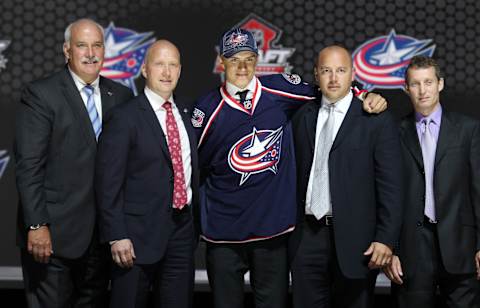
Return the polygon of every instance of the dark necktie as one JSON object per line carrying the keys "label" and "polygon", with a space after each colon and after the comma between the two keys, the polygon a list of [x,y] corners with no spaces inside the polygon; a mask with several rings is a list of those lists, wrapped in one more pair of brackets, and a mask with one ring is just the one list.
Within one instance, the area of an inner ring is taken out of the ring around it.
{"label": "dark necktie", "polygon": [[244,91],[240,91],[236,92],[236,95],[239,95],[240,99],[240,103],[243,104],[246,100],[247,95],[249,91],[250,90],[242,90]]}
{"label": "dark necktie", "polygon": [[167,112],[166,121],[166,126],[168,142],[168,146],[171,158],[174,176],[173,205],[174,208],[181,209],[186,205],[187,201],[187,196],[184,172],[183,165],[181,145],[179,130],[172,111],[172,107],[170,102],[166,101],[163,105]]}

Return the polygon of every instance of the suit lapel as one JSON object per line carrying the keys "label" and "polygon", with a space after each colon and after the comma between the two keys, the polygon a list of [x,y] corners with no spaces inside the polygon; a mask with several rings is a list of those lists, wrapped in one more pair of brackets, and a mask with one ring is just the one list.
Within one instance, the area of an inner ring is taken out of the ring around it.
{"label": "suit lapel", "polygon": [[68,67],[64,71],[64,76],[62,84],[63,89],[62,90],[66,100],[73,112],[73,115],[80,124],[81,127],[88,144],[96,147],[96,139],[92,124],[89,117],[86,109],[85,104],[68,70]]}
{"label": "suit lapel", "polygon": [[362,106],[361,102],[357,99],[353,98],[351,102],[350,106],[338,131],[331,150],[332,151],[342,144],[342,143],[353,129],[354,129],[357,118],[361,114],[362,110]]}
{"label": "suit lapel", "polygon": [[401,137],[404,143],[408,150],[414,158],[418,165],[423,169],[424,167],[422,154],[417,132],[414,113],[412,113],[406,120],[402,122],[401,127]]}
{"label": "suit lapel", "polygon": [[455,128],[455,124],[444,109],[442,113],[442,118],[437,145],[435,157],[435,166],[439,164],[442,159],[445,155],[448,147],[453,145],[459,140],[460,140],[457,136],[457,129]]}
{"label": "suit lapel", "polygon": [[114,106],[115,102],[115,99],[114,94],[111,90],[111,89],[105,82],[103,77],[100,77],[100,89],[101,95],[102,113],[103,117],[107,111]]}
{"label": "suit lapel", "polygon": [[162,129],[157,117],[148,100],[143,92],[139,97],[139,107],[145,120],[151,128],[156,140],[158,139],[161,150],[165,155],[170,166],[171,166],[171,160],[166,139],[166,136]]}
{"label": "suit lapel", "polygon": [[317,100],[314,104],[309,104],[309,109],[305,112],[304,117],[303,125],[305,125],[305,130],[307,133],[307,138],[311,149],[314,149],[316,140],[315,141],[316,133],[316,129],[318,118],[318,112],[320,108],[321,104],[321,100]]}

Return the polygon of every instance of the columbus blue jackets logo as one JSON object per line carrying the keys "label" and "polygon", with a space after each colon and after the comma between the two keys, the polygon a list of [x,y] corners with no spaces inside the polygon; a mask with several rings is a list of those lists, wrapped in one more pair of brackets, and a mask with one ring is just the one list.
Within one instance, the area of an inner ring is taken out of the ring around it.
{"label": "columbus blue jackets logo", "polygon": [[0,71],[6,68],[6,65],[8,61],[2,53],[7,49],[10,44],[10,40],[0,40]]}
{"label": "columbus blue jackets logo", "polygon": [[404,89],[404,74],[411,58],[416,55],[432,56],[436,46],[431,44],[432,39],[419,40],[409,36],[403,35],[397,35],[393,28],[387,36],[381,36],[367,41],[354,51],[353,56],[353,64],[356,71],[356,80],[363,84],[363,88],[370,91],[375,88],[400,89]]}
{"label": "columbus blue jackets logo", "polygon": [[258,174],[269,170],[275,174],[277,173],[277,166],[280,160],[283,131],[281,127],[276,130],[257,130],[254,126],[252,133],[249,134],[243,137],[233,145],[229,152],[228,161],[230,168],[237,173],[241,174],[240,185],[244,184],[252,174]]}
{"label": "columbus blue jackets logo", "polygon": [[10,158],[7,154],[6,156],[7,152],[6,150],[0,150],[0,179],[5,171],[9,161]]}
{"label": "columbus blue jackets logo", "polygon": [[111,22],[109,26],[105,30],[105,59],[101,74],[102,75],[121,83],[132,89],[136,96],[137,92],[134,80],[141,74],[141,66],[148,48],[157,40],[152,36],[153,32],[138,33],[129,29],[117,27]]}
{"label": "columbus blue jackets logo", "polygon": [[[287,48],[277,44],[282,34],[281,30],[253,13],[231,28],[242,28],[248,30],[253,33],[255,39],[259,50],[258,60],[256,70],[256,76],[280,73],[290,73],[292,68],[287,59],[294,53],[295,49],[293,48]],[[220,74],[222,81],[224,81],[224,70],[221,64],[220,57],[217,56],[214,68],[214,73]],[[218,54],[219,49],[217,45],[216,49]],[[237,40],[242,39],[239,36]]]}

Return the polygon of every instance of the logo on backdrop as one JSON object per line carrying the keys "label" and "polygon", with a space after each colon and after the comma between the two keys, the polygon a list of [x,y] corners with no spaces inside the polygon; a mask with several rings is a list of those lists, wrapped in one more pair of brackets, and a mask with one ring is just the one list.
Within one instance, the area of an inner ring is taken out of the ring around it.
{"label": "logo on backdrop", "polygon": [[[256,41],[259,51],[256,73],[257,76],[278,73],[290,73],[292,67],[287,60],[294,53],[295,49],[293,48],[288,48],[277,44],[283,32],[278,28],[253,13],[231,28],[242,28],[252,32]],[[220,75],[223,82],[224,80],[224,71],[220,63],[220,57],[217,55],[213,72]],[[219,47],[218,44],[215,48],[218,54],[219,50]]]}
{"label": "logo on backdrop", "polygon": [[228,162],[231,169],[241,175],[240,186],[247,181],[251,174],[255,174],[267,171],[269,170],[275,174],[277,173],[277,166],[280,160],[282,138],[283,134],[282,126],[275,130],[257,130],[253,126],[253,132],[243,137],[233,145],[228,154]]}
{"label": "logo on backdrop", "polygon": [[404,74],[411,58],[417,55],[432,56],[436,46],[431,44],[431,39],[420,40],[406,35],[397,35],[393,28],[388,35],[375,38],[366,42],[356,49],[353,54],[353,62],[356,72],[356,80],[363,84],[363,88],[369,91],[375,88],[396,89],[404,89]]}
{"label": "logo on backdrop", "polygon": [[147,49],[155,42],[156,38],[152,36],[154,32],[139,33],[129,29],[116,27],[112,21],[105,30],[105,58],[103,67],[101,71],[101,75],[107,77],[123,84],[130,88],[137,96],[137,90],[134,81],[141,75],[141,66],[146,54]]}
{"label": "logo on backdrop", "polygon": [[[3,52],[7,49],[11,42],[10,40],[0,40],[0,71],[1,71],[6,68],[6,65],[8,61],[3,54]],[[1,172],[0,174],[1,176]]]}
{"label": "logo on backdrop", "polygon": [[0,150],[0,179],[3,175],[4,171],[5,171],[8,164],[10,158],[7,154],[7,151],[5,150]]}

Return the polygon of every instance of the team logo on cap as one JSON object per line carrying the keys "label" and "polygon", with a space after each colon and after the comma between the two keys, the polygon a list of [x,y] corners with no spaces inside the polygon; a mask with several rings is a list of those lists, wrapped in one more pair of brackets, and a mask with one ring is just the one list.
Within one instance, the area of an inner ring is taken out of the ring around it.
{"label": "team logo on cap", "polygon": [[8,61],[2,53],[7,49],[11,42],[10,40],[0,40],[0,71],[6,68],[6,65]]}
{"label": "team logo on cap", "polygon": [[229,38],[225,43],[225,49],[231,49],[236,48],[240,46],[244,46],[248,41],[248,36],[244,34],[240,33],[232,33],[232,34]]}
{"label": "team logo on cap", "polygon": [[141,66],[146,54],[147,49],[157,40],[152,36],[153,32],[138,33],[130,29],[115,27],[112,21],[109,26],[105,29],[105,58],[103,67],[101,71],[101,75],[119,82],[130,88],[136,96],[137,92],[134,80],[139,77],[141,73]]}
{"label": "team logo on cap", "polygon": [[397,35],[393,28],[388,35],[375,38],[366,42],[354,51],[353,56],[353,62],[356,72],[356,80],[363,84],[363,88],[370,91],[375,88],[380,88],[393,89],[397,88],[404,89],[404,75],[411,58],[417,55],[422,55],[431,57],[435,49],[436,45],[431,45],[432,39],[419,40],[409,36],[403,35]]}
{"label": "team logo on cap", "polygon": [[[256,76],[280,73],[290,73],[292,67],[287,60],[294,53],[295,49],[293,48],[288,48],[277,44],[282,34],[281,30],[272,24],[252,13],[232,28],[242,28],[250,31],[254,36],[258,49],[258,60],[256,70]],[[224,71],[219,57],[217,56],[213,72],[220,75],[223,82],[224,80]],[[218,54],[219,47],[217,45],[216,49]],[[235,38],[236,41],[242,38]]]}
{"label": "team logo on cap", "polygon": [[5,150],[0,150],[0,179],[3,175],[4,171],[5,171],[8,164],[10,158],[7,154],[7,151]]}
{"label": "team logo on cap", "polygon": [[244,184],[252,174],[258,174],[269,170],[275,174],[277,173],[277,166],[280,160],[282,136],[283,136],[282,126],[276,130],[257,130],[254,126],[252,133],[249,134],[243,137],[233,145],[228,154],[228,162],[231,169],[237,173],[241,174],[240,185]]}

